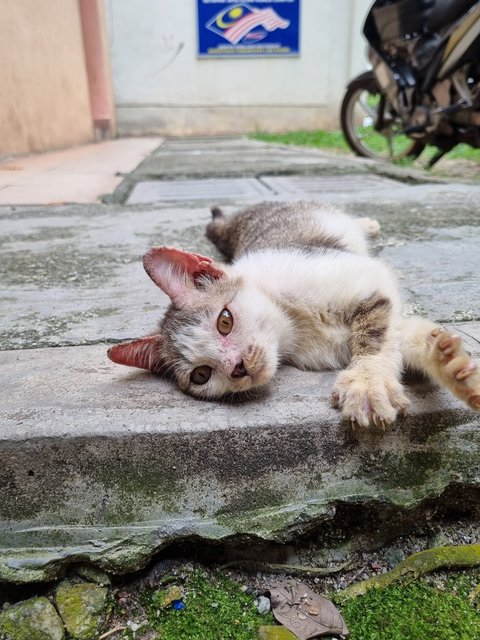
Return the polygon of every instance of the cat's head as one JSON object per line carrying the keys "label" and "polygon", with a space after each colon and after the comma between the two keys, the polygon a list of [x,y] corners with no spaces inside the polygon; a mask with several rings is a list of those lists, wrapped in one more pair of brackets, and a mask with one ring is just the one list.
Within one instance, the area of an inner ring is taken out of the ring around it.
{"label": "cat's head", "polygon": [[172,300],[163,320],[159,333],[110,347],[108,357],[116,363],[147,369],[157,373],[171,373],[182,390],[200,398],[215,398],[265,385],[271,379],[278,365],[278,333],[275,328],[275,315],[278,311],[273,303],[255,287],[249,286],[230,268],[217,265],[209,258],[177,249],[156,246],[144,256],[144,267],[150,277]]}

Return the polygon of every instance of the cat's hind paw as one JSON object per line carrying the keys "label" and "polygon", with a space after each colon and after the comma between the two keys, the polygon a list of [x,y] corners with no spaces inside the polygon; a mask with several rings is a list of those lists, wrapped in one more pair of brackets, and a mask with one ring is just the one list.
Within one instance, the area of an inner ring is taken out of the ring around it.
{"label": "cat's hind paw", "polygon": [[377,220],[367,217],[356,218],[357,222],[360,226],[363,232],[368,236],[373,237],[378,235],[380,231],[380,224]]}
{"label": "cat's hind paw", "polygon": [[452,393],[465,402],[474,410],[480,411],[480,374],[478,365],[464,349],[462,344],[462,340],[459,336],[437,327],[430,333],[429,342],[437,376],[440,380]]}

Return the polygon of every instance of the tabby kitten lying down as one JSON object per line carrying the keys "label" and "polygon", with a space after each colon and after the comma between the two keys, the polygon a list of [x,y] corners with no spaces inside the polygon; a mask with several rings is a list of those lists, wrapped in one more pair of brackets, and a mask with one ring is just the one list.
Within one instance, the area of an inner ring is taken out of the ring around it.
{"label": "tabby kitten lying down", "polygon": [[389,424],[409,406],[399,379],[404,367],[423,373],[444,386],[475,410],[480,410],[480,376],[476,364],[463,349],[460,337],[423,318],[402,316],[399,288],[394,274],[381,260],[368,256],[365,236],[378,233],[378,222],[366,218],[354,219],[332,207],[306,202],[291,203],[264,203],[246,209],[227,219],[217,208],[212,209],[213,219],[207,228],[207,235],[232,264],[220,264],[207,257],[169,247],[154,247],[144,257],[144,266],[149,276],[172,299],[158,333],[111,347],[108,352],[110,359],[118,363],[173,375],[182,390],[200,398],[214,398],[267,385],[282,362],[307,370],[341,369],[334,384],[332,398],[344,418],[361,426]]}

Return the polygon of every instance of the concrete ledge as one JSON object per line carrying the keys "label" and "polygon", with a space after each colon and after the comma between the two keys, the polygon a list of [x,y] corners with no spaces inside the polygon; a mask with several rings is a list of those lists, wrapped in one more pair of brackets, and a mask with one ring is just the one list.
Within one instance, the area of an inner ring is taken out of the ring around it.
{"label": "concrete ledge", "polygon": [[[144,372],[119,368],[107,361],[103,345],[3,352],[0,366],[2,431],[0,437],[0,475],[3,491],[0,513],[0,580],[18,582],[54,579],[67,563],[91,561],[113,572],[131,571],[144,565],[154,553],[174,541],[198,537],[212,541],[249,537],[282,543],[311,531],[327,531],[343,504],[373,510],[390,526],[398,529],[398,518],[442,502],[442,497],[453,492],[459,504],[478,495],[480,419],[447,394],[422,381],[407,389],[413,406],[409,417],[386,434],[354,433],[341,424],[337,412],[330,407],[329,394],[335,373],[307,373],[284,367],[269,390],[256,397],[235,403],[203,403],[182,395],[171,383]],[[478,322],[460,326],[469,336],[470,348],[479,354]]]}

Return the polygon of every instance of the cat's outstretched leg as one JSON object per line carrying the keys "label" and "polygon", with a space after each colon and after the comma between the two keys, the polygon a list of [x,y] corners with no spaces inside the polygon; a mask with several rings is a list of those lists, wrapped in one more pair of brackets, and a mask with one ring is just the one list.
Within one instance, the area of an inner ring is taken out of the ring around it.
{"label": "cat's outstretched leg", "polygon": [[353,307],[347,320],[351,330],[350,346],[352,354],[352,360],[349,366],[338,375],[333,390],[332,398],[334,405],[341,409],[343,418],[351,422],[353,426],[358,425],[364,427],[375,425],[383,428],[394,421],[398,413],[405,413],[409,403],[403,391],[400,379],[402,365],[400,327],[400,320],[394,302],[386,296],[376,292]]}
{"label": "cat's outstretched leg", "polygon": [[404,319],[404,328],[402,336],[402,347],[404,362],[407,367],[425,374],[441,385],[446,387],[455,395],[475,410],[480,410],[480,373],[478,365],[464,349],[460,336],[453,334],[430,321],[422,318],[412,317]]}

